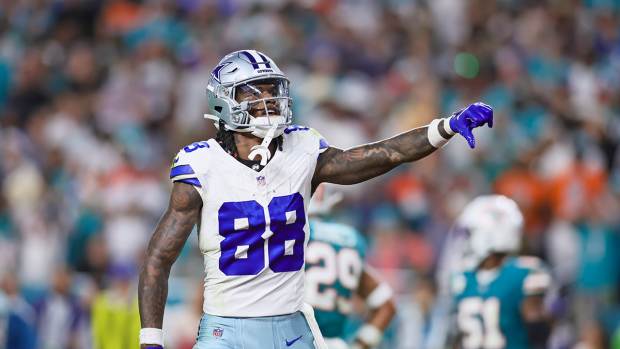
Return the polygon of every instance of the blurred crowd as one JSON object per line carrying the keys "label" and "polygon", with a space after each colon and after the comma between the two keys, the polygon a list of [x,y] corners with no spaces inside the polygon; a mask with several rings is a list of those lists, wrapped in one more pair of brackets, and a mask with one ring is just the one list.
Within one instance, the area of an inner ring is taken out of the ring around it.
{"label": "blurred crowd", "polygon": [[[135,289],[141,256],[150,235],[168,200],[168,168],[176,152],[186,144],[214,136],[214,127],[202,117],[206,110],[205,88],[211,70],[223,54],[242,48],[260,49],[274,59],[291,80],[295,122],[316,128],[333,146],[346,147],[377,140],[445,116],[479,99],[495,107],[494,129],[476,130],[477,146],[472,152],[464,140],[456,138],[438,153],[411,166],[403,166],[378,179],[344,190],[346,201],[335,213],[336,219],[353,224],[367,234],[371,246],[370,263],[381,270],[399,296],[401,314],[393,348],[442,349],[449,322],[438,271],[447,234],[464,204],[477,195],[496,192],[515,198],[526,216],[525,253],[543,257],[553,274],[556,285],[547,305],[557,320],[550,348],[620,349],[620,0],[189,0],[0,0],[0,287],[0,329],[0,344],[10,336],[8,348],[135,348],[139,324]],[[191,348],[200,316],[202,264],[194,234],[173,269],[165,324],[169,348]]]}

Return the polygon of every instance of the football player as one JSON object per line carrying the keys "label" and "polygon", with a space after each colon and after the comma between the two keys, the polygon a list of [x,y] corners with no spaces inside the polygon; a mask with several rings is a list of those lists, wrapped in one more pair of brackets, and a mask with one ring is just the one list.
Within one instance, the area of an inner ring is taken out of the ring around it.
{"label": "football player", "polygon": [[174,160],[170,173],[173,184],[168,207],[157,226],[148,246],[139,282],[139,305],[141,320],[140,342],[143,348],[163,346],[162,321],[167,294],[167,282],[170,270],[194,226],[198,223],[198,237],[205,267],[203,316],[199,328],[196,349],[289,347],[300,348],[326,348],[310,307],[304,304],[304,255],[308,238],[307,207],[314,188],[321,183],[355,184],[380,175],[401,164],[421,159],[445,144],[456,132],[465,137],[472,149],[475,145],[472,129],[486,124],[492,126],[492,108],[482,103],[475,103],[444,119],[436,119],[427,126],[414,129],[385,140],[344,150],[332,147],[315,131],[307,127],[293,125],[289,81],[273,60],[256,50],[242,50],[226,55],[213,70],[207,86],[208,116],[219,130],[215,138],[195,143],[182,148]]}
{"label": "football player", "polygon": [[544,294],[550,286],[551,279],[540,259],[533,257],[518,256],[522,234],[523,217],[517,205],[513,200],[501,195],[479,196],[466,206],[457,223],[457,229],[463,229],[468,236],[465,261],[471,263],[471,267],[453,277],[451,286],[456,305],[456,316],[458,331],[457,339],[463,349],[522,349],[545,348],[550,326],[543,303]]}
{"label": "football player", "polygon": [[[340,193],[334,192],[328,187],[321,185],[313,196],[308,210],[310,229],[310,239],[306,253],[306,261],[305,300],[314,308],[317,322],[329,349],[367,349],[377,347],[381,341],[384,331],[395,315],[395,305],[390,286],[380,280],[372,269],[365,264],[366,244],[364,237],[354,228],[347,225],[328,221],[320,218],[329,213],[332,206],[339,201]],[[353,307],[353,298],[356,294],[364,300],[370,312],[365,324],[359,328],[351,345],[347,344],[347,322]]]}

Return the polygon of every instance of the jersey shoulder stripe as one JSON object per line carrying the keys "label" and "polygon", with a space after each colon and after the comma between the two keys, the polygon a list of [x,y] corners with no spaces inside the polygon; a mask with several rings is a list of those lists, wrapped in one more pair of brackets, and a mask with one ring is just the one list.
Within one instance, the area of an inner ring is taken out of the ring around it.
{"label": "jersey shoulder stripe", "polygon": [[319,148],[320,150],[324,150],[330,147],[328,143],[324,138],[320,138],[319,143]]}
{"label": "jersey shoulder stripe", "polygon": [[300,131],[309,131],[310,129],[309,127],[298,125],[289,125],[284,131],[285,134],[289,134],[293,132]]}
{"label": "jersey shoulder stripe", "polygon": [[195,173],[192,168],[191,165],[187,164],[182,164],[184,165],[180,165],[172,167],[170,173],[170,178],[173,178],[178,176],[187,175],[194,175]]}
{"label": "jersey shoulder stripe", "polygon": [[207,153],[211,147],[208,141],[199,141],[183,147],[177,154],[172,164],[169,177],[172,182],[180,182],[192,185],[201,188],[204,186],[201,179],[201,174],[207,166],[206,162],[208,158]]}
{"label": "jersey shoulder stripe", "polygon": [[199,188],[202,188],[202,186],[200,182],[197,178],[187,178],[185,179],[180,179],[173,181],[175,182],[179,182],[195,186]]}

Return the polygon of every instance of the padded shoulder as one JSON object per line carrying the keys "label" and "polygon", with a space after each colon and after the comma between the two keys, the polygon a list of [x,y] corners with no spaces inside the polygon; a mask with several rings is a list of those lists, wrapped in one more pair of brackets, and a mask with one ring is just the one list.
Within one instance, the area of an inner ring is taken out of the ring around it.
{"label": "padded shoulder", "polygon": [[204,187],[199,178],[199,174],[204,167],[204,162],[208,155],[208,151],[211,146],[208,141],[199,141],[183,147],[177,154],[172,163],[170,171],[170,178],[172,182],[181,182],[193,185],[200,188]]}
{"label": "padded shoulder", "polygon": [[290,146],[296,149],[301,149],[309,153],[321,153],[329,147],[328,143],[322,135],[314,129],[309,127],[297,125],[291,125],[285,129],[283,136],[284,138],[284,147]]}
{"label": "padded shoulder", "polygon": [[529,269],[534,270],[544,268],[544,263],[540,258],[532,256],[519,256],[514,258],[513,262],[515,267],[522,269]]}
{"label": "padded shoulder", "polygon": [[552,281],[551,276],[542,260],[536,257],[528,256],[519,256],[514,259],[514,266],[526,272],[526,274],[523,280],[523,292],[525,296],[542,295],[551,287]]}

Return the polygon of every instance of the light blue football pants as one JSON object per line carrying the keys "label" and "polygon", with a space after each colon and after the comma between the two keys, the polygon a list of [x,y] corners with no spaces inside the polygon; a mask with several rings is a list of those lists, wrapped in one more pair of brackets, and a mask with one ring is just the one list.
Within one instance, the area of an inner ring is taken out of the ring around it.
{"label": "light blue football pants", "polygon": [[309,349],[315,349],[313,334],[304,316],[300,311],[296,313],[278,316],[250,318],[221,317],[205,314],[201,318],[197,340],[193,349]]}

